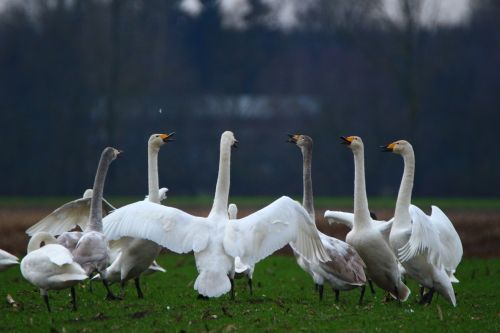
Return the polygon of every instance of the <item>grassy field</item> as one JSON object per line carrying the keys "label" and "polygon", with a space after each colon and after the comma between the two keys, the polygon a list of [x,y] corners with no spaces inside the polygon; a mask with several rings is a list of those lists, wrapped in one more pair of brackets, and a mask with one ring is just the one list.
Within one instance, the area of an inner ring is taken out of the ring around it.
{"label": "grassy field", "polygon": [[[87,286],[78,286],[77,291],[79,309],[76,313],[70,310],[69,291],[50,292],[53,314],[48,314],[38,291],[21,277],[19,269],[14,267],[0,274],[0,332],[94,332],[112,331],[123,332],[255,332],[272,331],[377,332],[381,331],[422,332],[500,332],[500,259],[466,259],[461,263],[457,276],[461,282],[455,286],[458,305],[455,309],[438,296],[430,306],[424,307],[417,304],[417,285],[408,281],[413,293],[408,301],[401,306],[393,301],[386,303],[382,292],[379,288],[374,296],[367,291],[364,305],[357,306],[358,290],[342,293],[340,301],[337,305],[329,288],[325,288],[325,299],[320,303],[315,293],[311,278],[296,265],[293,257],[281,256],[272,256],[257,265],[254,280],[254,297],[248,294],[245,280],[236,280],[236,299],[232,302],[227,295],[217,299],[197,300],[193,285],[196,274],[193,255],[161,255],[159,261],[168,271],[164,274],[158,274],[143,278],[144,300],[137,300],[132,283],[128,287],[123,301],[104,301],[104,288],[99,284],[95,284],[94,293],[90,293]],[[19,303],[16,308],[4,301],[8,293]]]}

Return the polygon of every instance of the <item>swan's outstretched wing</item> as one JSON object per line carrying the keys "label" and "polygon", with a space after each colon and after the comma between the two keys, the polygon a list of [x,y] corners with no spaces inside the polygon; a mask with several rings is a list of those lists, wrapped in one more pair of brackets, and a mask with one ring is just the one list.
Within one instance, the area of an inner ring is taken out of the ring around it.
{"label": "swan's outstretched wing", "polygon": [[442,260],[443,247],[441,243],[439,232],[428,216],[419,208],[411,204],[409,210],[412,221],[411,234],[407,243],[403,247],[398,250],[398,258],[401,262],[405,262],[418,255],[422,254],[427,256],[429,262],[441,268]]}
{"label": "swan's outstretched wing", "polygon": [[253,265],[290,242],[296,251],[312,262],[326,261],[330,259],[323,246],[314,223],[301,205],[288,197],[282,197],[266,207],[244,218],[237,220],[233,220],[228,224],[224,237],[223,245],[227,253],[234,257],[239,256],[246,265]]}
{"label": "swan's outstretched wing", "polygon": [[443,247],[443,251],[441,254],[441,261],[446,270],[452,273],[454,273],[462,258],[463,250],[461,240],[452,223],[442,210],[436,206],[432,206],[431,216],[429,218],[432,223],[439,231],[439,237]]}
{"label": "swan's outstretched wing", "polygon": [[127,205],[116,210],[103,219],[103,225],[104,233],[109,240],[115,240],[125,237],[130,237],[150,240],[177,253],[186,253],[194,250],[196,252],[203,250],[207,245],[210,233],[209,226],[202,218],[196,217],[177,209],[145,201],[140,201],[135,203]]}
{"label": "swan's outstretched wing", "polygon": [[[81,198],[67,203],[58,208],[33,226],[26,230],[26,232],[30,237],[39,232],[47,232],[54,236],[57,236],[78,226],[83,230],[85,230],[89,220],[91,198]],[[115,209],[109,202],[103,199],[103,212],[105,216],[111,211]]]}

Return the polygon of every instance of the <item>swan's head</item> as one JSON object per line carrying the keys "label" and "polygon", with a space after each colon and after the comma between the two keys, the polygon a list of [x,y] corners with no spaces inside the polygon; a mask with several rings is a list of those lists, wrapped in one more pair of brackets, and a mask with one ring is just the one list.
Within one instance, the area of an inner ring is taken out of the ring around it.
{"label": "swan's head", "polygon": [[228,207],[228,211],[229,219],[236,219],[237,217],[238,209],[236,205],[237,204],[231,203]]}
{"label": "swan's head", "polygon": [[234,134],[230,131],[226,131],[222,134],[221,139],[221,146],[228,146],[233,148],[237,148],[239,143],[238,140],[235,139]]}
{"label": "swan's head", "polygon": [[108,148],[105,148],[102,154],[102,156],[107,158],[111,161],[115,160],[119,155],[123,153],[123,151],[110,147],[106,147]]}
{"label": "swan's head", "polygon": [[363,143],[360,137],[356,136],[346,136],[348,137],[341,136],[340,139],[342,140],[341,144],[344,144],[354,151],[359,150],[363,148]]}
{"label": "swan's head", "polygon": [[288,142],[296,144],[299,148],[303,149],[304,148],[311,148],[313,144],[313,139],[306,135],[294,134],[288,134],[289,138],[287,141]]}
{"label": "swan's head", "polygon": [[383,146],[380,147],[383,152],[391,152],[402,155],[403,154],[412,150],[413,149],[411,145],[408,141],[404,140],[399,140],[391,143],[387,145]]}
{"label": "swan's head", "polygon": [[160,202],[166,199],[167,197],[168,188],[162,187],[164,188],[159,189],[159,196]]}
{"label": "swan's head", "polygon": [[168,134],[155,134],[151,135],[148,141],[148,146],[152,147],[159,148],[163,145],[168,142],[170,142],[176,140],[172,138],[175,134],[175,132],[172,132]]}

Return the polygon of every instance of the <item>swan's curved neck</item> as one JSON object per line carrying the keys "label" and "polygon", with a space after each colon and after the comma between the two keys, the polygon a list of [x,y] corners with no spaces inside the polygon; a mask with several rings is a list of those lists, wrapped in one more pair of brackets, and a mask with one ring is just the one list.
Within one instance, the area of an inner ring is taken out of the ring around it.
{"label": "swan's curved neck", "polygon": [[411,202],[411,197],[412,193],[415,170],[415,158],[413,149],[410,146],[402,155],[404,162],[404,170],[401,183],[398,194],[395,211],[395,224],[401,225],[404,223],[408,225],[411,223],[411,217],[410,219],[409,209]]}
{"label": "swan's curved neck", "polygon": [[354,194],[354,229],[369,225],[371,220],[368,204],[366,190],[365,176],[364,161],[364,149],[359,149],[357,150],[353,150],[354,158],[355,169]]}
{"label": "swan's curved neck", "polygon": [[30,239],[30,240],[28,244],[27,251],[29,253],[40,248],[41,243],[43,242],[46,244],[55,244],[57,243],[55,238],[51,235],[45,232],[41,232],[36,234]]}
{"label": "swan's curved neck", "polygon": [[102,208],[103,190],[106,177],[109,166],[111,162],[109,158],[102,154],[99,163],[94,182],[93,191],[91,202],[90,215],[90,220],[86,230],[102,232],[103,228],[102,223]]}
{"label": "swan's curved neck", "polygon": [[210,212],[209,216],[221,214],[227,216],[229,190],[230,186],[230,165],[231,149],[230,145],[226,144],[225,142],[221,142],[220,151],[220,157],[218,175],[215,194],[212,208]]}
{"label": "swan's curved neck", "polygon": [[315,216],[313,195],[312,178],[312,146],[305,146],[300,148],[303,156],[303,202],[302,204],[311,217],[314,222],[315,220]]}
{"label": "swan's curved neck", "polygon": [[158,164],[158,158],[159,148],[148,144],[148,198],[150,202],[156,203],[160,204],[159,191],[159,187]]}

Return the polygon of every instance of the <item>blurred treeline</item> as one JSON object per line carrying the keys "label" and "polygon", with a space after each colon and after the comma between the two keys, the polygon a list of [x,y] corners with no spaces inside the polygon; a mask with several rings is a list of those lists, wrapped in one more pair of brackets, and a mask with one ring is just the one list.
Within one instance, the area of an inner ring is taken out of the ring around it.
{"label": "blurred treeline", "polygon": [[108,194],[145,194],[147,190],[146,142],[150,134],[175,131],[177,140],[160,151],[160,185],[170,187],[170,195],[210,194],[214,190],[218,164],[219,137],[223,130],[232,130],[240,142],[232,157],[231,193],[237,195],[301,195],[302,160],[298,149],[285,142],[287,132],[308,134],[314,139],[313,176],[315,193],[319,195],[351,195],[353,182],[352,153],[339,144],[338,135],[359,135],[364,139],[368,191],[370,195],[396,195],[403,166],[400,156],[378,153],[378,146],[403,137],[411,141],[416,151],[417,164],[414,194],[421,196],[497,196],[500,185],[499,169],[500,75],[500,6],[498,1],[476,0],[469,21],[463,25],[427,28],[417,25],[409,5],[400,24],[367,18],[365,6],[377,6],[377,1],[324,0],[320,10],[311,11],[300,29],[285,31],[255,23],[243,30],[223,28],[214,1],[205,1],[205,8],[199,17],[193,18],[179,11],[178,1],[97,0],[52,1],[40,0],[36,2],[36,15],[19,5],[0,13],[0,108],[1,152],[0,195],[78,195],[91,185],[100,151],[110,144],[126,152],[111,168],[106,190]]}

